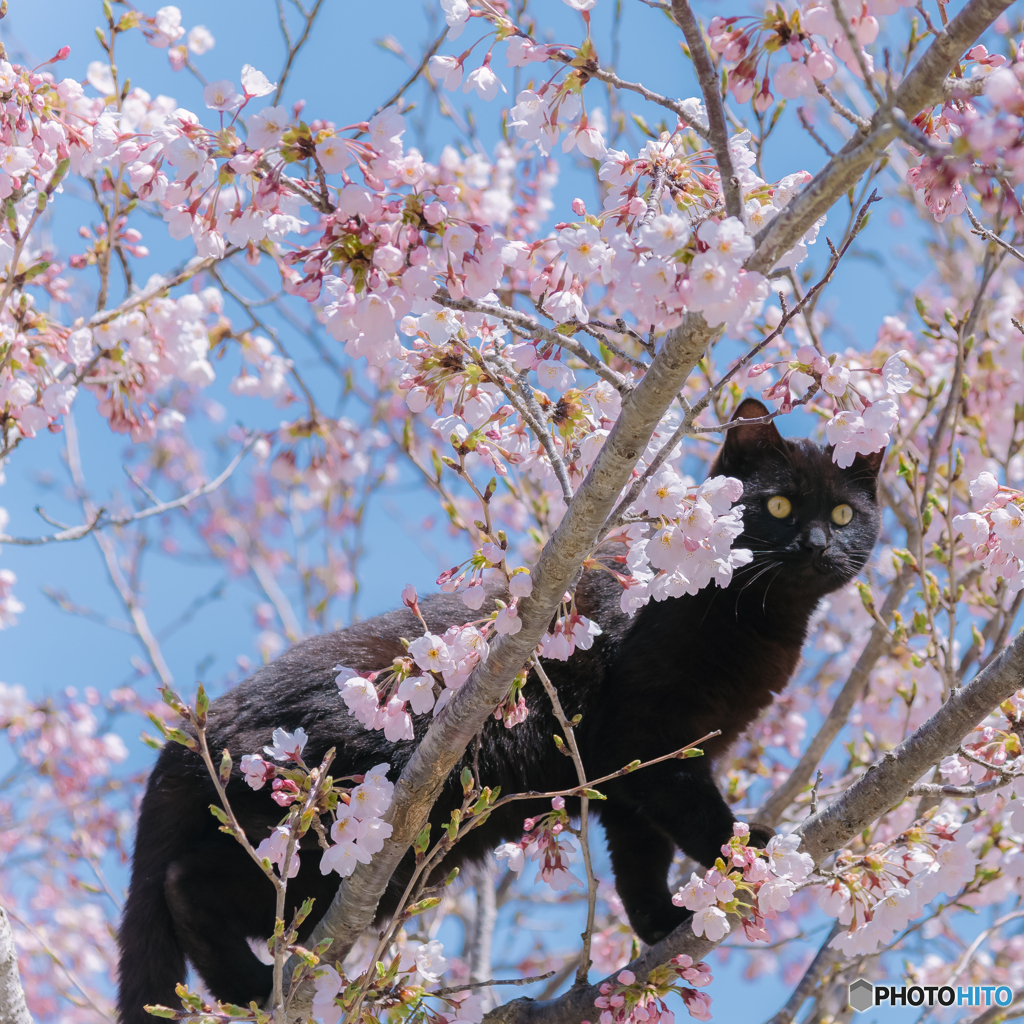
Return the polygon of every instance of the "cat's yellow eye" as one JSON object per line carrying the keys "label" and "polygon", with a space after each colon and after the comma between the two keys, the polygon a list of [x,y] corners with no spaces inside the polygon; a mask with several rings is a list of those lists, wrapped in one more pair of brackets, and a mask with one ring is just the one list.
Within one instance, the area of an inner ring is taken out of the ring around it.
{"label": "cat's yellow eye", "polygon": [[854,513],[852,508],[846,504],[841,504],[832,509],[831,517],[834,523],[841,526],[847,525],[852,520]]}
{"label": "cat's yellow eye", "polygon": [[785,518],[789,516],[792,510],[792,504],[785,496],[777,495],[770,498],[767,503],[768,510],[775,518]]}

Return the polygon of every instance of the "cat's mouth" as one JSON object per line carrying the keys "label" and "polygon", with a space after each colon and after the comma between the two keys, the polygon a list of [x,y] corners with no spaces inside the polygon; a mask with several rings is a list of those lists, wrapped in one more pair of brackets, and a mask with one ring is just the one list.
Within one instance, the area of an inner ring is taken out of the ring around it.
{"label": "cat's mouth", "polygon": [[768,553],[755,550],[755,560],[766,562],[773,560],[785,566],[784,573],[794,579],[819,586],[823,583],[842,585],[857,575],[862,565],[844,553],[834,553],[828,549],[809,550],[804,547]]}

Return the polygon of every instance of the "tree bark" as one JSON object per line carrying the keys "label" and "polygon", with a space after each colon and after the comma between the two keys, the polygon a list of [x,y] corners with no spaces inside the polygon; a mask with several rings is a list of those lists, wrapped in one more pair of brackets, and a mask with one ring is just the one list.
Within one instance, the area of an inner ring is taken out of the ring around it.
{"label": "tree bark", "polygon": [[5,909],[0,906],[0,1024],[33,1024],[33,1019],[27,1007],[25,996],[20,977],[16,948],[9,918]]}

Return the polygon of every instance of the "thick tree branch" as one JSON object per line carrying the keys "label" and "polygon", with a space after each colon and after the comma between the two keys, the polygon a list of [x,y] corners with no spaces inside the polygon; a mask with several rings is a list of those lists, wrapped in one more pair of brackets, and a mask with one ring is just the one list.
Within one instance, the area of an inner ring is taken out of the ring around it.
{"label": "thick tree branch", "polygon": [[19,972],[17,954],[9,918],[5,909],[0,906],[0,1024],[33,1024],[33,1020],[27,1006]]}
{"label": "thick tree branch", "polygon": [[998,705],[1024,686],[1024,632],[1020,632],[994,661],[968,684],[953,692],[936,714],[877,763],[825,810],[802,824],[796,830],[803,838],[801,849],[812,856],[816,863],[842,846],[905,797],[913,785],[941,759],[956,751],[959,745]]}
{"label": "thick tree branch", "polygon": [[709,123],[708,136],[719,170],[727,215],[743,219],[743,204],[739,182],[732,161],[722,99],[719,90],[719,78],[711,62],[700,27],[687,0],[672,0],[672,15],[685,36],[703,95]]}

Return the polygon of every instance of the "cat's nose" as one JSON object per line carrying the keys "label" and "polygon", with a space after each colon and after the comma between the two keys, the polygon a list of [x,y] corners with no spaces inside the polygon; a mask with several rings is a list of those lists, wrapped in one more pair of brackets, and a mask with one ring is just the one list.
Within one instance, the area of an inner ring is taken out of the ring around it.
{"label": "cat's nose", "polygon": [[807,534],[804,543],[805,548],[811,553],[813,563],[820,568],[820,563],[823,555],[827,550],[829,543],[829,537],[824,527],[819,525],[812,525]]}

